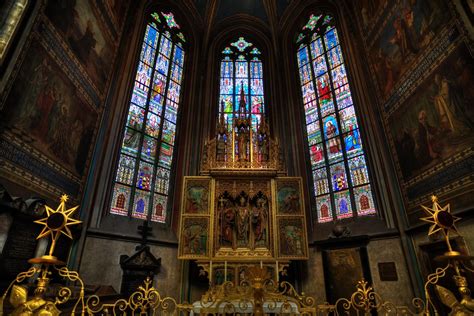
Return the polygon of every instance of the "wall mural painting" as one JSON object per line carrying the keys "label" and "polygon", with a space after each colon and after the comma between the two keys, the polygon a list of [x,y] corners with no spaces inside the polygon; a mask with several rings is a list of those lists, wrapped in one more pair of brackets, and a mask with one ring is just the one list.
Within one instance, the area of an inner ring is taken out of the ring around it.
{"label": "wall mural painting", "polygon": [[3,119],[13,128],[20,130],[29,135],[33,141],[32,145],[41,152],[55,160],[65,168],[78,175],[83,175],[98,115],[87,105],[79,91],[62,70],[50,56],[39,42],[33,40],[4,106],[5,110]]}
{"label": "wall mural painting", "polygon": [[183,256],[189,256],[194,258],[205,257],[209,255],[208,251],[209,225],[209,219],[200,217],[193,217],[189,218],[184,218],[181,230],[182,235],[183,233],[182,244],[180,243],[181,252],[180,255]]}
{"label": "wall mural painting", "polygon": [[301,203],[299,181],[294,181],[292,182],[279,182],[277,190],[277,206],[278,214],[302,214],[302,207]]}
{"label": "wall mural painting", "polygon": [[99,88],[100,92],[104,92],[105,87],[111,69],[114,49],[114,44],[108,35],[104,32],[104,28],[94,12],[94,8],[88,0],[79,1],[49,0],[44,12],[54,26],[68,44],[83,66],[95,85]]}
{"label": "wall mural painting", "polygon": [[185,201],[185,205],[184,212],[190,214],[209,214],[209,187],[210,183],[209,180],[190,180],[186,182],[185,191],[186,196]]}
{"label": "wall mural painting", "polygon": [[466,46],[461,45],[432,73],[389,119],[388,124],[393,136],[396,151],[402,174],[405,180],[427,169],[439,164],[444,160],[474,145],[474,87],[472,83],[474,79],[474,65],[473,60]]}
{"label": "wall mural painting", "polygon": [[359,6],[360,16],[361,14],[362,20],[362,27],[366,30],[371,26],[373,26],[374,21],[377,16],[377,14],[386,4],[386,2],[381,0],[360,0],[356,2]]}
{"label": "wall mural painting", "polygon": [[444,1],[418,0],[405,0],[399,2],[392,16],[390,17],[369,51],[369,58],[372,62],[376,77],[379,84],[380,94],[384,99],[388,97],[403,74],[413,67],[418,56],[422,54],[429,45],[436,37],[441,28],[450,18],[449,9]]}
{"label": "wall mural painting", "polygon": [[306,242],[306,233],[304,227],[304,223],[302,218],[292,218],[278,217],[279,241],[279,257],[303,257],[307,255]]}
{"label": "wall mural painting", "polygon": [[114,20],[117,24],[118,25],[117,30],[121,28],[121,27],[125,21],[125,17],[127,12],[127,8],[129,4],[129,2],[128,1],[118,0],[103,0],[108,8],[112,14]]}

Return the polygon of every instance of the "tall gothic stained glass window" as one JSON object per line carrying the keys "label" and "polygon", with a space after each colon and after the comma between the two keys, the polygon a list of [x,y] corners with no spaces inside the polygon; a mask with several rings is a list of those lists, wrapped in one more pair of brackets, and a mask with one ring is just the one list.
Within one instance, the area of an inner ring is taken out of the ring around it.
{"label": "tall gothic stained glass window", "polygon": [[166,214],[171,166],[175,144],[176,123],[179,104],[185,52],[183,50],[185,39],[171,12],[160,12],[151,14],[149,22],[146,27],[132,90],[114,185],[110,213],[144,219],[149,218],[153,221],[162,222],[166,221]]}
{"label": "tall gothic stained glass window", "polygon": [[297,59],[303,99],[310,160],[312,172],[317,211],[318,222],[322,223],[339,219],[372,214],[376,212],[366,161],[363,149],[357,115],[353,102],[338,34],[332,17],[328,15],[311,15],[308,21],[297,38]]}
{"label": "tall gothic stained glass window", "polygon": [[261,122],[262,116],[264,113],[264,102],[263,71],[262,62],[260,58],[261,52],[251,43],[246,41],[243,36],[234,41],[222,51],[222,55],[220,73],[220,85],[219,114],[223,113],[229,132],[232,128],[233,118],[239,110],[240,95],[244,95],[246,106],[246,112],[250,111],[252,120],[252,128],[256,131]]}

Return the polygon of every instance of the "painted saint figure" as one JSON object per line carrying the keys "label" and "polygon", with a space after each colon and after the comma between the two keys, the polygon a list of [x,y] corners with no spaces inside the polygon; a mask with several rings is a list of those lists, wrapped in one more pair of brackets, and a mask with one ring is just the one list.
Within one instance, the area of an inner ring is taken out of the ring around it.
{"label": "painted saint figure", "polygon": [[267,225],[268,213],[267,202],[264,197],[259,197],[256,202],[256,206],[252,212],[252,218],[254,241],[254,247],[265,247],[267,244]]}
{"label": "painted saint figure", "polygon": [[239,203],[237,207],[235,217],[236,215],[237,227],[237,247],[249,247],[249,232],[250,212],[247,204],[247,200],[244,196],[240,196]]}
{"label": "painted saint figure", "polygon": [[234,248],[234,234],[235,218],[235,214],[233,209],[228,199],[222,197],[219,200],[219,207],[221,211],[221,246],[229,246]]}

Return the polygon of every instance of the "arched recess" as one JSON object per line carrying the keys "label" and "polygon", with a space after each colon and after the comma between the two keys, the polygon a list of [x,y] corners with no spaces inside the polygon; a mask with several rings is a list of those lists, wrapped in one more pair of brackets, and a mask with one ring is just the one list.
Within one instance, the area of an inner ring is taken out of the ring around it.
{"label": "arched recess", "polygon": [[204,140],[214,136],[219,107],[219,89],[221,54],[225,47],[236,41],[239,37],[243,37],[260,50],[261,54],[259,56],[263,65],[263,70],[265,102],[265,114],[269,120],[270,124],[270,128],[273,135],[278,136],[277,127],[274,120],[273,108],[278,99],[275,96],[275,82],[274,78],[278,75],[275,72],[275,60],[272,43],[271,43],[269,27],[259,19],[255,17],[243,14],[237,14],[221,21],[214,26],[211,36],[212,40],[207,51],[206,61],[207,69],[203,87],[204,94],[202,98],[204,106],[203,120],[204,136]]}
{"label": "arched recess", "polygon": [[72,253],[71,260],[72,265],[79,266],[87,236],[98,235],[128,241],[132,241],[139,238],[137,227],[143,224],[143,220],[109,214],[109,207],[121,143],[135,76],[146,26],[151,13],[156,11],[172,12],[186,39],[185,47],[186,57],[184,63],[184,71],[181,88],[181,99],[179,108],[175,143],[177,148],[173,154],[174,162],[172,168],[170,183],[171,190],[169,195],[167,211],[169,214],[166,223],[152,223],[154,229],[152,238],[155,242],[176,243],[176,238],[174,232],[180,214],[177,214],[182,175],[187,174],[188,162],[182,158],[190,155],[189,149],[179,144],[184,144],[191,131],[185,128],[193,102],[196,82],[196,74],[191,70],[199,63],[197,51],[197,45],[202,25],[195,12],[183,5],[178,5],[173,1],[141,1],[132,2],[126,21],[112,80],[105,101],[105,107],[84,195],[81,207],[81,219],[86,223],[81,236]]}
{"label": "arched recess", "polygon": [[351,87],[352,95],[357,111],[368,164],[378,211],[377,216],[345,220],[344,225],[348,226],[354,235],[386,232],[390,230],[395,231],[396,220],[394,210],[398,208],[399,204],[393,197],[398,195],[398,189],[392,179],[393,170],[392,165],[384,139],[383,130],[375,98],[371,91],[370,75],[363,51],[361,38],[353,15],[355,11],[345,2],[334,2],[313,0],[290,5],[281,20],[282,36],[281,49],[285,55],[283,59],[284,76],[288,79],[283,82],[287,91],[286,102],[291,105],[285,114],[290,118],[287,128],[296,131],[296,141],[288,140],[292,148],[292,158],[296,163],[297,172],[303,176],[306,198],[312,208],[307,210],[312,219],[313,227],[313,239],[325,239],[331,233],[332,223],[316,224],[315,207],[311,170],[308,154],[309,150],[307,145],[303,104],[299,83],[296,54],[297,50],[296,39],[299,32],[307,22],[311,13],[321,13],[330,14],[334,17],[346,63],[346,67]]}

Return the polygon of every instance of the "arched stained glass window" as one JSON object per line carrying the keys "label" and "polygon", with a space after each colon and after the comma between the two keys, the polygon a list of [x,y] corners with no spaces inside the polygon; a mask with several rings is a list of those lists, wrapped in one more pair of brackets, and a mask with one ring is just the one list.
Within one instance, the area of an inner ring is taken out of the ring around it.
{"label": "arched stained glass window", "polygon": [[172,13],[161,12],[152,14],[146,28],[142,44],[131,97],[114,185],[110,213],[161,222],[165,222],[169,187],[170,173],[175,143],[175,139],[177,116],[183,73],[184,58],[185,54],[183,48],[185,39]]}
{"label": "arched stained glass window", "polygon": [[252,127],[255,133],[260,125],[264,109],[263,66],[260,58],[261,52],[251,43],[246,41],[243,37],[239,37],[237,41],[233,42],[222,51],[222,55],[220,73],[220,81],[219,116],[223,111],[225,120],[229,131],[231,131],[233,119],[239,111],[239,105],[242,94],[244,96],[246,107],[245,112],[251,114],[252,120]]}
{"label": "arched stained glass window", "polygon": [[298,51],[297,57],[304,107],[310,158],[316,201],[318,223],[355,216],[374,214],[376,210],[360,135],[359,124],[353,102],[338,34],[332,17],[328,15],[316,15],[312,14],[297,38]]}

